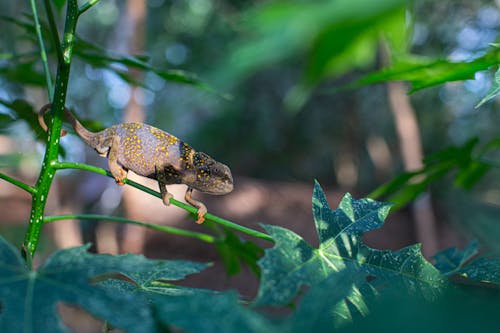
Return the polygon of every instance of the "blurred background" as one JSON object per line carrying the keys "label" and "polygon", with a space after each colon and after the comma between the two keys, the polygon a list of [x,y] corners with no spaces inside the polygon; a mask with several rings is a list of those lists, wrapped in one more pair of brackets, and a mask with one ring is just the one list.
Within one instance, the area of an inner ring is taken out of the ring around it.
{"label": "blurred background", "polygon": [[[347,86],[368,74],[391,65],[402,53],[466,63],[480,57],[496,42],[500,25],[500,2],[479,0],[407,1],[357,1],[137,0],[120,1],[104,0],[81,16],[77,30],[81,40],[72,65],[67,105],[93,129],[126,121],[144,121],[173,134],[231,167],[235,181],[235,192],[223,197],[200,196],[211,212],[258,230],[259,223],[278,224],[292,229],[312,243],[317,244],[311,213],[311,195],[315,178],[323,186],[333,209],[346,191],[363,198],[402,173],[423,169],[422,158],[452,146],[473,148],[453,151],[457,160],[469,157],[472,149],[499,137],[500,111],[497,100],[475,108],[491,87],[494,71],[478,71],[473,79],[442,84],[408,94],[410,85],[399,83]],[[494,151],[487,156],[491,165],[469,186],[457,186],[452,168],[405,196],[382,195],[376,199],[402,202],[383,229],[366,235],[366,242],[375,247],[396,249],[420,241],[427,257],[448,246],[461,246],[471,239],[478,239],[484,252],[500,250],[499,236],[500,186]],[[31,22],[27,2],[3,1],[1,5],[0,38],[0,164],[2,171],[33,184],[37,178],[45,146],[42,131],[34,124],[33,111],[48,102],[37,44],[19,22]],[[128,216],[132,219],[205,231],[177,207],[164,207],[159,200],[133,189],[117,187],[112,180],[79,170],[59,171],[49,201],[48,214],[85,212]],[[99,252],[136,252],[160,258],[221,261],[213,246],[162,233],[96,221],[66,221],[48,225],[42,249],[48,254],[56,247],[71,246],[91,241]],[[30,196],[2,180],[0,184],[0,234],[20,245],[31,207]],[[249,296],[255,292],[256,278],[248,284],[248,269],[232,279],[225,277],[224,266],[216,264],[211,276],[195,277],[193,284],[225,287],[236,286]],[[70,134],[61,140],[65,160],[107,167],[105,159],[100,158],[77,137]],[[196,78],[193,85],[166,79],[156,70],[140,71],[128,68],[121,55],[144,55],[155,69],[187,71],[185,78]],[[12,102],[20,98],[32,106],[24,118],[13,113]],[[103,61],[91,56],[104,50],[117,61]],[[55,74],[55,56],[48,40],[51,68]],[[55,15],[62,30],[64,7]],[[172,189],[176,198],[183,198],[183,187]],[[47,22],[41,3],[38,10],[42,21]],[[156,184],[132,177],[156,190]]]}

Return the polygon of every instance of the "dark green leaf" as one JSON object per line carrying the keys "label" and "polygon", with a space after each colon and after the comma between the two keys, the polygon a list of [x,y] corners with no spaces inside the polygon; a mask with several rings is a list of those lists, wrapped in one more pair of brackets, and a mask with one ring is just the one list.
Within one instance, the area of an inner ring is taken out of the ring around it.
{"label": "dark green leaf", "polygon": [[229,276],[237,275],[241,268],[241,263],[247,264],[252,271],[259,276],[260,271],[257,262],[261,258],[264,253],[264,250],[251,241],[243,240],[239,238],[230,230],[226,228],[225,231],[225,238],[216,244],[216,248],[222,259],[227,272]]}
{"label": "dark green leaf", "polygon": [[488,290],[470,287],[461,291],[455,288],[447,290],[439,299],[432,301],[408,293],[403,290],[393,293],[383,295],[369,306],[373,311],[365,318],[356,318],[353,324],[342,328],[336,332],[348,333],[385,332],[407,332],[411,333],[434,332],[474,332],[478,330],[482,332],[496,332],[498,328],[498,310],[500,306],[500,292],[496,290]]}
{"label": "dark green leaf", "polygon": [[0,132],[2,132],[10,126],[15,120],[14,118],[7,114],[0,114]]}
{"label": "dark green leaf", "polygon": [[475,260],[471,260],[478,254],[478,241],[472,241],[463,250],[459,250],[456,248],[449,248],[442,251],[433,256],[436,262],[435,266],[445,275],[450,276],[456,275],[471,281],[474,281],[492,285],[495,284],[500,287],[500,258],[480,258]]}
{"label": "dark green leaf", "polygon": [[17,250],[0,237],[0,297],[1,303],[0,332],[68,332],[58,315],[56,305],[61,302],[80,306],[93,315],[107,321],[115,327],[124,329],[128,332],[152,332],[155,326],[149,306],[146,302],[129,294],[107,289],[95,283],[110,276],[123,275],[132,280],[132,277],[142,277],[160,271],[164,272],[168,270],[171,278],[182,278],[184,274],[197,271],[204,267],[200,264],[175,264],[159,260],[150,260],[138,255],[129,255],[117,256],[88,254],[87,246],[61,250],[53,254],[41,268],[36,271],[27,269],[24,261]]}
{"label": "dark green leaf", "polygon": [[154,297],[153,300],[159,320],[164,324],[170,327],[186,332],[199,333],[199,332],[210,333],[216,333],[253,332],[257,333],[266,332],[278,332],[277,326],[273,325],[265,318],[254,311],[239,304],[238,295],[234,292],[208,296],[201,294],[186,295],[171,297]]}
{"label": "dark green leaf", "polygon": [[22,155],[20,154],[0,154],[0,168],[18,168],[20,165],[22,159]]}
{"label": "dark green leaf", "polygon": [[480,106],[499,95],[500,93],[500,69],[498,69],[495,74],[493,82],[491,87],[484,98],[476,105],[476,108],[480,107]]}
{"label": "dark green leaf", "polygon": [[52,0],[52,2],[59,12],[61,12],[63,8],[66,3],[66,0]]}
{"label": "dark green leaf", "polygon": [[450,275],[455,273],[461,269],[465,264],[478,254],[478,241],[473,241],[468,244],[464,250],[460,250],[454,247],[443,250],[434,255],[433,258],[435,261],[435,265],[443,275]]}
{"label": "dark green leaf", "polygon": [[[36,140],[43,142],[47,142],[47,133],[43,131],[38,122],[37,115],[30,103],[24,100],[17,99],[12,102],[5,101],[0,99],[0,104],[6,107],[11,110],[14,116],[14,120],[17,121],[21,120],[27,123],[33,133]],[[65,157],[65,151],[61,146],[59,152],[60,152],[61,156]]]}
{"label": "dark green leaf", "polygon": [[337,1],[320,0],[316,1],[275,1],[267,2],[247,12],[245,16],[245,26],[251,34],[249,39],[247,34],[236,46],[228,62],[224,62],[224,67],[229,66],[233,76],[239,79],[257,70],[292,57],[311,52],[311,60],[307,74],[310,80],[320,78],[326,73],[332,73],[337,74],[361,64],[373,56],[373,50],[365,51],[373,45],[383,21],[383,17],[403,7],[409,1],[403,0],[394,0],[379,2],[375,2],[367,0],[341,0]]}
{"label": "dark green leaf", "polygon": [[491,170],[491,165],[489,165],[480,161],[471,160],[468,165],[460,169],[456,176],[454,181],[455,185],[461,187],[465,189],[471,189],[487,172]]}
{"label": "dark green leaf", "polygon": [[[396,252],[372,249],[362,243],[362,235],[368,231],[380,228],[390,208],[389,204],[382,203],[367,199],[355,200],[350,195],[346,195],[336,210],[330,210],[325,196],[320,186],[316,183],[313,196],[313,208],[314,218],[320,242],[319,248],[313,248],[299,236],[289,230],[274,226],[264,226],[276,242],[274,247],[266,251],[266,255],[259,262],[262,274],[261,284],[256,301],[256,305],[277,304],[288,304],[303,285],[313,285],[342,270],[352,271],[367,276],[373,286],[380,288],[387,285],[420,293],[429,298],[435,297],[446,283],[439,272],[422,256],[419,245],[409,246]],[[353,296],[352,303],[362,307]]]}
{"label": "dark green leaf", "polygon": [[453,62],[442,59],[434,59],[422,57],[410,56],[396,60],[391,68],[380,71],[369,75],[356,82],[357,85],[362,85],[378,83],[390,81],[408,81],[412,84],[410,92],[414,92],[429,87],[452,81],[460,81],[473,79],[476,72],[486,70],[492,66],[498,64],[498,58],[500,54],[500,48],[494,46],[486,55],[469,62]]}
{"label": "dark green leaf", "polygon": [[465,189],[469,189],[473,186],[492,168],[491,164],[481,160],[481,156],[490,150],[498,147],[498,139],[494,139],[478,149],[477,145],[479,141],[477,138],[473,138],[461,146],[456,146],[448,147],[427,156],[423,161],[425,165],[421,169],[414,172],[403,173],[397,176],[392,180],[381,186],[371,193],[368,197],[375,198],[379,198],[384,196],[386,200],[396,203],[393,209],[398,209],[417,198],[421,194],[426,191],[431,184],[455,171],[454,185]]}
{"label": "dark green leaf", "polygon": [[500,258],[480,258],[475,260],[461,269],[458,274],[465,278],[469,280],[480,282],[484,284],[493,286],[494,284],[498,288],[500,288]]}
{"label": "dark green leaf", "polygon": [[28,124],[35,136],[38,140],[46,142],[47,140],[47,135],[41,128],[38,122],[37,115],[30,103],[24,100],[18,99],[11,102],[0,99],[0,104],[4,106],[12,111],[14,117],[14,121],[22,120]]}
{"label": "dark green leaf", "polygon": [[9,62],[4,66],[0,66],[0,76],[2,76],[7,80],[13,83],[17,83],[22,85],[45,86],[45,77],[42,72],[35,69],[35,63],[31,61],[30,62],[18,63]]}
{"label": "dark green leaf", "polygon": [[[373,299],[374,294],[367,280],[367,275],[361,274],[352,270],[343,270],[331,275],[327,278],[319,283],[313,286],[304,296],[291,317],[285,323],[286,331],[291,332],[320,332],[333,331],[344,324],[351,322],[356,315],[368,315],[367,303]],[[355,302],[351,302],[354,298]]]}
{"label": "dark green leaf", "polygon": [[114,70],[124,81],[138,85],[142,85],[129,73],[123,69],[112,68],[111,64],[119,64],[124,66],[129,69],[135,69],[152,72],[167,81],[196,86],[208,91],[213,92],[212,88],[198,78],[195,74],[180,70],[165,70],[157,68],[147,62],[147,57],[141,55],[137,56],[114,54],[98,46],[86,41],[79,37],[76,39],[74,47],[74,55],[80,58],[95,67]]}

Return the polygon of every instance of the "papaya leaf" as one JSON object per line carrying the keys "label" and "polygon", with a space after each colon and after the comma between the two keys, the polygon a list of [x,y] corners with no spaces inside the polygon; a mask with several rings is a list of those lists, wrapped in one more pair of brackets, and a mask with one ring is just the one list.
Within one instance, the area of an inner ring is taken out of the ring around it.
{"label": "papaya leaf", "polygon": [[[19,251],[0,237],[0,299],[1,305],[0,320],[0,331],[5,333],[16,332],[68,332],[58,315],[57,304],[62,302],[79,306],[93,315],[108,322],[115,327],[131,332],[154,332],[155,323],[148,303],[129,294],[105,289],[96,282],[117,274],[128,277],[132,281],[133,276],[148,274],[169,269],[172,278],[182,278],[184,274],[200,271],[205,265],[195,263],[178,265],[159,260],[149,260],[139,255],[129,255],[115,256],[99,254],[91,254],[87,252],[88,246],[60,250],[49,257],[44,265],[35,271],[28,268]],[[179,266],[185,266],[184,270],[179,270]]]}
{"label": "papaya leaf", "polygon": [[349,333],[358,332],[392,332],[419,333],[428,331],[435,332],[471,332],[477,330],[479,326],[481,332],[494,332],[498,330],[498,310],[500,306],[500,291],[482,288],[468,287],[466,288],[449,288],[437,300],[431,301],[408,293],[403,290],[393,293],[382,295],[371,305],[372,311],[369,315],[355,320],[353,324],[341,328],[335,332]]}
{"label": "papaya leaf", "polygon": [[[283,325],[288,328],[284,331],[295,332],[321,332],[332,331],[341,326],[351,322],[355,316],[360,315],[364,316],[368,314],[367,303],[372,300],[375,293],[367,281],[367,275],[351,270],[343,270],[331,275],[327,278],[319,283],[313,286],[304,296],[294,312]],[[355,303],[349,301],[356,297]]]}
{"label": "papaya leaf", "polygon": [[[330,210],[325,195],[319,184],[316,182],[313,195],[313,213],[320,244],[318,248],[314,248],[298,235],[288,229],[268,225],[264,227],[276,242],[274,247],[266,251],[265,255],[259,262],[262,274],[261,282],[255,305],[278,305],[290,303],[302,286],[315,284],[340,271],[355,272],[366,276],[367,281],[376,288],[381,289],[388,285],[394,288],[402,288],[430,299],[437,297],[447,282],[436,268],[424,259],[419,244],[406,247],[398,251],[378,250],[369,247],[362,242],[363,233],[382,227],[391,205],[368,199],[355,200],[347,193],[336,210]],[[363,308],[354,295],[349,301],[359,308]]]}
{"label": "papaya leaf", "polygon": [[208,298],[206,295],[197,293],[192,295],[185,295],[173,297],[167,297],[159,295],[153,298],[153,302],[156,312],[157,317],[163,324],[172,328],[177,331],[196,333],[200,332],[209,333],[226,333],[243,332],[241,333],[280,332],[277,325],[273,324],[259,313],[241,305],[238,298],[238,294],[234,292],[226,292],[216,295],[212,295]]}
{"label": "papaya leaf", "polygon": [[478,108],[490,100],[494,98],[500,94],[500,67],[496,72],[494,76],[494,79],[491,87],[484,98],[476,105],[476,108]]}
{"label": "papaya leaf", "polygon": [[263,256],[264,250],[251,241],[241,239],[229,229],[225,228],[225,238],[217,243],[216,248],[222,259],[224,265],[229,276],[235,276],[241,269],[241,264],[244,263],[257,275],[261,274],[257,261]]}
{"label": "papaya leaf", "polygon": [[478,241],[472,241],[463,249],[465,250],[460,250],[455,247],[448,248],[437,253],[432,257],[435,261],[435,266],[441,273],[445,275],[449,275],[453,274],[457,272],[468,262],[474,257],[478,254]]}
{"label": "papaya leaf", "polygon": [[500,286],[500,258],[480,258],[473,260],[473,259],[478,253],[478,241],[472,241],[462,250],[455,248],[449,248],[439,252],[432,257],[436,260],[435,266],[446,276],[458,276],[467,280],[479,282],[484,284]]}

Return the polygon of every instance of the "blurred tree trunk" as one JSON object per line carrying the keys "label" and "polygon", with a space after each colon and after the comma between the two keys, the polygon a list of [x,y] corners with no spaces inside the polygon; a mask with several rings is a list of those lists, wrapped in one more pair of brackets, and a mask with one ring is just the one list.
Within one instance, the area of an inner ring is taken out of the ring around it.
{"label": "blurred tree trunk", "polygon": [[[421,139],[419,131],[418,122],[413,108],[407,95],[405,85],[401,82],[390,82],[388,85],[388,95],[392,114],[393,114],[399,141],[399,145],[404,164],[405,170],[409,172],[418,170],[423,167],[423,156]],[[414,201],[411,208],[416,228],[417,240],[423,244],[422,250],[425,256],[429,256],[437,252],[438,248],[438,240],[434,214],[430,198],[430,194],[427,191]]]}
{"label": "blurred tree trunk", "polygon": [[[146,0],[129,0],[127,3],[127,30],[128,52],[131,54],[139,54],[144,52],[144,42],[145,34],[144,27],[146,15]],[[146,229],[140,226],[126,225],[122,245],[122,252],[138,253],[142,252],[144,246]],[[142,106],[142,90],[135,86],[131,88],[131,94],[130,99],[124,114],[124,122],[144,122],[145,118],[145,112]],[[140,202],[139,197],[145,194],[125,185],[123,196],[125,212],[128,218],[135,220],[144,220],[143,212],[145,207],[139,207],[138,202]],[[141,75],[139,71],[135,71],[131,73],[136,80],[141,80]]]}
{"label": "blurred tree trunk", "polygon": [[[121,21],[118,31],[122,45],[118,45],[118,48],[129,54],[138,54],[143,53],[145,33],[144,27],[146,16],[146,0],[129,0],[126,4],[125,12]],[[123,235],[123,239],[121,245],[121,252],[140,253],[143,249],[145,237],[146,229],[142,227],[130,225],[126,225]],[[146,195],[128,186],[124,186],[123,191],[123,199],[125,214],[128,218],[135,220],[144,220],[143,215],[144,208],[136,203],[141,202],[138,197]],[[137,87],[131,87],[130,99],[124,112],[124,122],[144,122],[145,117],[144,110],[142,106],[142,90]],[[132,71],[131,75],[138,81],[142,80],[140,71]],[[128,176],[135,180],[133,174],[129,173]]]}

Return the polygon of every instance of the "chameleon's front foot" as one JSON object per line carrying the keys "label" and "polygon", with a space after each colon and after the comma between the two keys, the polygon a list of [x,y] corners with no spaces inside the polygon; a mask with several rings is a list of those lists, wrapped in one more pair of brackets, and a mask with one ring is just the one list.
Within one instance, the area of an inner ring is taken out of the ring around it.
{"label": "chameleon's front foot", "polygon": [[195,223],[202,224],[205,220],[205,214],[207,213],[207,209],[205,205],[201,202],[194,199],[191,196],[193,190],[192,188],[188,188],[186,192],[185,197],[186,202],[199,209],[198,210],[197,212],[198,218]]}
{"label": "chameleon's front foot", "polygon": [[114,176],[115,182],[118,184],[116,185],[123,186],[124,184],[124,180],[125,180],[127,176],[127,172],[124,170],[120,168],[121,169],[115,170],[115,173],[112,172]]}
{"label": "chameleon's front foot", "polygon": [[165,206],[169,206],[170,204],[170,199],[173,198],[173,194],[172,194],[168,192],[164,192],[166,193],[162,193],[162,199]]}

